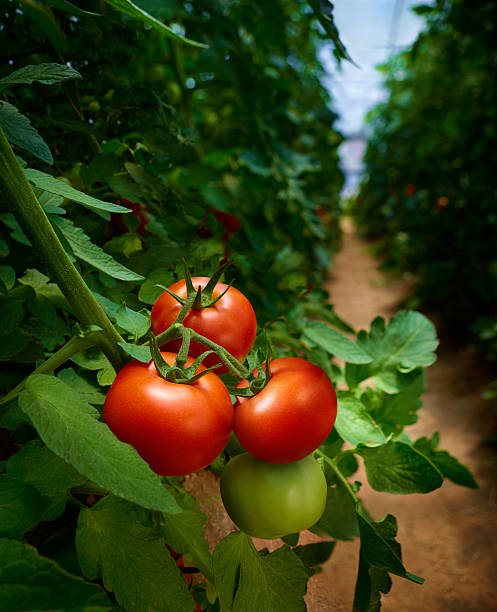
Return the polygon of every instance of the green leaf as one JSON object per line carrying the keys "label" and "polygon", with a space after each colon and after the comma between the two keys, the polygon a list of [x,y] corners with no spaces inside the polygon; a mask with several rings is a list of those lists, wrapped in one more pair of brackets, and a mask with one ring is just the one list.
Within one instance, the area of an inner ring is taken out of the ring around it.
{"label": "green leaf", "polygon": [[379,569],[408,579],[417,583],[422,583],[424,580],[406,571],[401,561],[400,554],[400,546],[394,539],[397,532],[397,524],[395,518],[391,515],[387,515],[379,521],[375,522],[370,521],[359,513],[357,515],[361,540],[361,554],[370,565]]}
{"label": "green leaf", "polygon": [[72,356],[71,359],[75,364],[85,369],[91,370],[93,371],[107,368],[111,366],[110,362],[101,350],[96,347],[92,347],[84,351],[83,351]]}
{"label": "green leaf", "polygon": [[222,609],[240,612],[269,611],[303,612],[305,608],[303,597],[306,591],[307,573],[303,564],[286,544],[270,554],[264,554],[256,550],[249,536],[240,531],[229,535],[219,542],[213,556],[215,580]]}
{"label": "green leaf", "polygon": [[335,427],[342,438],[354,446],[359,444],[376,443],[382,444],[386,442],[386,438],[381,429],[366,410],[362,402],[352,395],[339,392],[338,397],[338,409]]}
{"label": "green leaf", "polygon": [[467,467],[462,464],[445,450],[436,450],[439,442],[439,434],[435,433],[431,439],[424,437],[420,438],[414,442],[414,448],[424,455],[428,459],[438,468],[444,477],[449,479],[457,484],[471,488],[478,488],[478,484]]}
{"label": "green leaf", "polygon": [[373,358],[372,369],[379,371],[394,368],[409,372],[419,366],[427,367],[433,363],[436,359],[434,352],[438,344],[435,327],[425,316],[418,312],[412,311],[402,311],[392,318],[386,327],[383,319],[379,317],[372,321],[370,335],[363,331],[358,334],[357,343],[365,352]]}
{"label": "green leaf", "polygon": [[407,444],[400,442],[390,442],[381,446],[375,447],[359,447],[358,452],[364,459],[368,480],[372,488],[378,491],[401,494],[418,493],[427,493],[434,490],[442,485],[443,479],[438,469],[419,452]]}
{"label": "green leaf", "polygon": [[150,362],[152,358],[149,345],[140,345],[132,344],[125,342],[119,342],[118,344],[132,357],[137,360],[144,363]]}
{"label": "green leaf", "polygon": [[163,291],[163,287],[168,287],[176,281],[174,276],[168,268],[159,268],[153,270],[149,274],[146,281],[141,286],[138,296],[141,301],[147,304],[154,304],[158,297]]}
{"label": "green leaf", "polygon": [[86,235],[82,229],[76,226],[68,219],[53,216],[52,219],[62,232],[76,256],[87,263],[114,278],[125,281],[136,282],[143,280],[143,277],[127,268],[118,262],[110,255],[98,246],[91,242],[90,238]]}
{"label": "green leaf", "polygon": [[179,34],[172,29],[137,6],[129,0],[104,0],[116,9],[132,17],[134,17],[155,28],[162,32],[167,36],[173,39],[195,47],[206,48],[207,45],[188,39]]}
{"label": "green leaf", "polygon": [[81,9],[66,0],[44,0],[44,3],[68,13],[76,15],[87,16],[96,16],[100,14],[95,13]]}
{"label": "green leaf", "polygon": [[7,266],[0,266],[0,279],[4,286],[7,291],[13,288],[16,280],[16,273],[13,267]]}
{"label": "green leaf", "polygon": [[4,101],[0,101],[0,127],[3,131],[7,139],[11,144],[27,151],[36,157],[51,165],[53,164],[53,158],[48,146],[36,129],[32,126],[30,121],[27,117],[20,113],[16,107]]}
{"label": "green leaf", "polygon": [[0,337],[1,337],[11,334],[19,328],[23,320],[24,314],[24,309],[21,303],[16,299],[10,296],[0,295]]}
{"label": "green leaf", "polygon": [[401,392],[408,388],[422,373],[421,368],[418,368],[406,373],[399,372],[398,370],[386,370],[381,372],[373,379],[376,387],[389,394],[396,394]]}
{"label": "green leaf", "polygon": [[128,213],[130,212],[128,208],[113,203],[100,200],[73,188],[65,182],[55,178],[49,174],[30,168],[24,170],[26,178],[37,187],[51,194],[60,196],[71,201],[81,204],[90,209],[100,210],[108,212]]}
{"label": "green leaf", "polygon": [[311,529],[311,531],[318,534],[323,533],[340,540],[352,540],[357,537],[359,533],[354,502],[350,495],[339,482],[336,487],[329,487],[328,490],[325,510],[321,518]]}
{"label": "green leaf", "polygon": [[39,555],[34,547],[16,541],[0,539],[0,609],[11,612],[39,611],[43,610],[55,612],[107,612],[113,606],[99,585],[87,583],[82,578],[74,576],[63,570],[53,561]]}
{"label": "green leaf", "polygon": [[137,340],[146,334],[150,327],[150,318],[129,308],[124,304],[119,305],[93,291],[95,297],[104,310],[107,315],[121,327],[130,334]]}
{"label": "green leaf", "polygon": [[16,330],[11,333],[1,337],[0,348],[0,361],[6,361],[10,359],[26,347],[30,340],[30,337],[26,334],[19,330]]}
{"label": "green leaf", "polygon": [[76,537],[76,545],[79,563],[85,576],[91,580],[102,578],[105,589],[113,592],[118,602],[123,608],[137,612],[147,612],[154,610],[168,612],[193,612],[194,604],[183,577],[166,547],[165,542],[153,529],[144,510],[130,503],[112,496],[107,496],[98,502],[92,509],[84,510],[79,515]]}
{"label": "green leaf", "polygon": [[354,61],[352,60],[339,36],[339,32],[335,25],[333,18],[333,4],[328,0],[308,0],[309,5],[311,6],[316,16],[326,33],[333,42],[335,47],[335,53],[336,57],[346,59],[355,65]]}
{"label": "green leaf", "polygon": [[44,287],[49,281],[49,277],[43,274],[36,269],[28,268],[25,272],[23,276],[19,278],[19,282],[24,285],[32,287],[36,291]]}
{"label": "green leaf", "polygon": [[50,63],[43,63],[35,65],[27,65],[11,73],[0,80],[0,90],[1,90],[16,84],[30,84],[34,82],[38,82],[45,85],[50,85],[77,78],[82,78],[79,72],[72,68],[64,64]]}
{"label": "green leaf", "polygon": [[68,493],[71,488],[81,484],[87,480],[70,465],[64,461],[51,451],[40,440],[33,440],[24,446],[7,461],[7,475],[35,487],[42,496],[51,500],[51,505],[44,513],[40,520],[49,521],[58,517],[64,511]]}
{"label": "green leaf", "polygon": [[22,539],[25,532],[37,524],[40,520],[48,505],[47,500],[44,500],[41,494],[35,487],[31,485],[8,475],[0,474],[0,537],[7,537]]}
{"label": "green leaf", "polygon": [[209,552],[209,545],[204,536],[204,524],[206,520],[206,516],[199,508],[194,498],[189,495],[180,487],[172,485],[168,488],[182,511],[177,514],[162,514],[160,524],[160,530],[169,546],[178,553],[190,555],[196,565],[207,579],[212,582],[214,578],[213,573],[212,558]]}
{"label": "green leaf", "polygon": [[25,388],[19,396],[20,407],[29,417],[45,444],[56,454],[70,464],[79,472],[103,488],[119,496],[151,509],[174,513],[180,510],[171,495],[166,491],[159,478],[140,457],[134,448],[119,441],[106,425],[97,420],[98,411],[82,401],[74,391],[60,380],[52,376],[42,375],[32,375],[27,380]]}
{"label": "green leaf", "polygon": [[386,594],[390,591],[392,584],[389,574],[384,571],[372,566],[367,562],[362,553],[359,554],[359,565],[354,597],[353,612],[380,612],[381,608],[381,593]]}
{"label": "green leaf", "polygon": [[359,346],[342,334],[320,321],[310,321],[303,330],[304,338],[321,347],[331,354],[339,357],[350,363],[362,364],[372,362],[372,357]]}
{"label": "green leaf", "polygon": [[293,551],[299,558],[305,566],[310,568],[325,563],[330,558],[335,546],[335,542],[325,541],[317,542],[304,545],[299,545],[292,549]]}
{"label": "green leaf", "polygon": [[93,405],[103,405],[105,400],[105,394],[95,387],[79,374],[77,374],[73,368],[68,367],[60,371],[56,376],[78,394],[79,398],[83,401]]}

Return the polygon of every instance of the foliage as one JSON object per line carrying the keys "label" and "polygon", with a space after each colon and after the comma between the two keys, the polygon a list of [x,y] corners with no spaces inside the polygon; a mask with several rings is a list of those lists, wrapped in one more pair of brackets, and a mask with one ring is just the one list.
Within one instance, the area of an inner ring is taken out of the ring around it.
{"label": "foliage", "polygon": [[[369,120],[372,131],[365,156],[366,172],[353,212],[363,233],[380,238],[380,250],[387,259],[387,264],[415,274],[418,300],[443,312],[445,319],[466,331],[479,315],[494,318],[497,314],[497,217],[495,213],[495,172],[494,153],[497,142],[495,69],[497,65],[496,26],[495,17],[497,2],[473,3],[464,0],[456,0],[416,8],[427,20],[427,27],[409,50],[395,57],[383,68],[388,99],[370,112]],[[482,318],[477,327],[492,327]]]}
{"label": "foliage", "polygon": [[[139,1],[139,9],[125,0],[102,2],[89,0],[77,8],[64,0],[10,3],[0,35],[3,98],[0,108],[0,183],[2,191],[0,291],[1,385],[7,394],[0,400],[3,452],[0,479],[0,608],[12,610],[56,609],[193,610],[197,601],[202,610],[252,610],[255,592],[259,609],[303,610],[307,580],[333,551],[333,543],[299,546],[294,534],[275,552],[257,551],[247,534],[233,533],[219,541],[212,555],[204,535],[205,516],[178,478],[159,478],[130,446],[119,441],[100,419],[106,391],[128,354],[147,361],[150,308],[164,287],[183,276],[182,256],[198,276],[212,273],[220,259],[230,256],[236,265],[225,274],[252,302],[262,331],[248,360],[251,369],[271,342],[277,355],[297,355],[321,366],[340,389],[337,426],[316,453],[327,479],[328,498],[324,514],[313,530],[337,539],[362,538],[355,610],[378,609],[380,594],[390,589],[389,572],[419,582],[402,564],[394,516],[373,522],[356,496],[359,484],[349,484],[362,456],[373,488],[397,493],[428,492],[440,486],[444,476],[466,486],[477,486],[467,470],[438,445],[438,438],[411,440],[403,428],[415,422],[423,387],[423,368],[433,362],[437,342],[434,328],[421,314],[404,311],[387,324],[380,318],[353,340],[340,332],[351,330],[326,303],[320,282],[329,264],[329,250],[338,244],[339,190],[343,181],[335,153],[342,137],[335,131],[327,94],[320,85],[316,47],[320,38],[330,35],[341,58],[346,54],[334,28],[330,3],[278,2],[267,4],[205,0],[193,3]],[[43,208],[51,232],[40,232],[21,211]],[[154,27],[164,18],[172,32],[208,46],[187,45]],[[236,215],[241,229],[228,232],[220,212]],[[148,223],[122,206],[127,202],[142,204]],[[194,587],[181,575],[190,569],[201,574]],[[165,546],[186,557],[184,572]],[[225,450],[211,468],[220,470],[228,457]],[[59,260],[52,253],[59,241],[64,249]],[[20,158],[13,156],[3,132]]]}

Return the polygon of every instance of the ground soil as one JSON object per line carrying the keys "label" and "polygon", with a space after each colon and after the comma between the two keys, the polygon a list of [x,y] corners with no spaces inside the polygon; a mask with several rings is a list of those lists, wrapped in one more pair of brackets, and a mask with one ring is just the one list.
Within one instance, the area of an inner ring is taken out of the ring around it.
{"label": "ground soil", "polygon": [[[391,592],[382,598],[382,610],[389,612],[487,612],[497,609],[497,453],[482,440],[497,429],[496,410],[481,398],[481,386],[490,380],[492,373],[481,365],[481,359],[472,348],[462,348],[443,336],[438,352],[438,361],[427,370],[424,405],[419,414],[419,421],[407,431],[413,438],[441,431],[441,448],[447,450],[472,470],[480,486],[478,490],[467,489],[446,481],[440,489],[427,495],[394,495],[372,491],[361,471],[357,477],[364,482],[360,496],[373,518],[378,519],[390,512],[398,519],[398,539],[402,546],[404,564],[408,570],[426,579],[425,584],[419,585],[394,576]],[[378,270],[379,262],[368,251],[368,244],[356,236],[351,223],[345,223],[343,247],[333,263],[332,276],[327,286],[336,312],[357,329],[366,329],[377,314],[389,318],[397,312],[399,302],[406,296],[410,286],[408,280],[390,278]],[[333,553],[320,572],[310,579],[306,601],[309,612],[351,612],[357,568],[359,546],[357,542],[337,542]],[[207,535],[212,546],[234,528],[220,503],[218,482],[210,471],[191,476],[187,485],[195,494],[208,516]],[[256,545],[276,549],[282,542],[259,540]],[[299,543],[317,541],[318,537],[305,531]]]}

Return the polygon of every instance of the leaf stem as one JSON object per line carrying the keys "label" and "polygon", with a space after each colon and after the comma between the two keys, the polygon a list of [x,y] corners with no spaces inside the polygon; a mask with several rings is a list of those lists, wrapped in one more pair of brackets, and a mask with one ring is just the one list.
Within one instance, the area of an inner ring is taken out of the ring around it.
{"label": "leaf stem", "polygon": [[0,189],[3,193],[11,210],[39,256],[45,265],[51,277],[57,284],[72,307],[83,326],[97,325],[102,330],[98,336],[98,344],[117,371],[123,366],[123,356],[118,343],[123,340],[93,295],[67,254],[42,207],[39,203],[1,128],[0,129]]}
{"label": "leaf stem", "polygon": [[336,460],[329,457],[323,452],[318,448],[313,452],[323,458],[334,471],[339,480],[344,487],[352,498],[356,505],[361,505],[359,498],[355,494],[349,482],[343,475],[338,467]]}
{"label": "leaf stem", "polygon": [[[74,355],[86,349],[96,345],[98,342],[98,332],[93,332],[85,336],[77,336],[72,338],[62,347],[33,371],[32,374],[49,374],[62,365]],[[6,395],[0,399],[0,406],[7,404],[13,400],[23,389],[28,377],[22,381]]]}

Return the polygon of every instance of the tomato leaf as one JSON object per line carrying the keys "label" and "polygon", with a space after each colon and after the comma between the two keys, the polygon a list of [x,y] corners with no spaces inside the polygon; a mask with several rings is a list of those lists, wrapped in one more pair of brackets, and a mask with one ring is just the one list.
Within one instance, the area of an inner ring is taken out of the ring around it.
{"label": "tomato leaf", "polygon": [[355,510],[355,505],[351,497],[339,482],[336,487],[328,487],[326,506],[323,514],[320,519],[310,530],[315,533],[320,534],[324,533],[334,538],[341,540],[352,540],[357,537],[359,533]]}
{"label": "tomato leaf", "polygon": [[462,464],[445,450],[437,450],[439,436],[436,432],[431,439],[424,437],[420,438],[414,442],[414,448],[424,455],[428,459],[438,468],[444,477],[449,479],[457,484],[471,488],[478,488],[478,484],[467,467]]}
{"label": "tomato leaf", "polygon": [[162,485],[159,478],[138,455],[134,448],[119,441],[106,425],[96,420],[99,415],[97,410],[81,400],[73,390],[57,378],[45,375],[33,375],[27,379],[25,390],[19,395],[19,406],[28,416],[48,448],[74,467],[77,471],[107,490],[119,496],[149,508],[173,513],[180,511],[175,501]]}
{"label": "tomato leaf", "polygon": [[137,340],[146,334],[150,327],[150,318],[129,308],[124,304],[118,305],[114,302],[95,292],[93,294],[108,316],[127,332]]}
{"label": "tomato leaf", "polygon": [[99,586],[85,582],[82,578],[70,574],[62,569],[53,561],[39,555],[35,548],[27,544],[5,539],[0,539],[0,609],[12,612],[24,612],[28,610],[41,610],[40,605],[46,610],[54,610],[105,612],[111,608],[112,604]]}
{"label": "tomato leaf", "polygon": [[37,187],[51,194],[60,196],[74,202],[81,204],[87,208],[109,212],[130,213],[129,209],[111,202],[106,202],[84,193],[74,188],[63,181],[59,180],[48,174],[28,167],[24,172],[28,180]]}
{"label": "tomato leaf", "polygon": [[8,476],[15,478],[35,487],[44,498],[51,500],[50,506],[39,520],[49,521],[58,517],[64,510],[69,489],[84,482],[88,479],[79,473],[71,466],[51,451],[40,440],[34,440],[22,447],[19,452],[12,456],[7,463],[7,472]]}
{"label": "tomato leaf", "polygon": [[252,612],[256,610],[284,610],[288,612],[303,612],[305,608],[303,597],[306,591],[307,573],[303,563],[286,544],[270,554],[263,554],[256,550],[249,536],[240,531],[227,536],[217,545],[213,556],[215,580],[222,609],[233,609],[239,612]]}
{"label": "tomato leaf", "polygon": [[140,612],[155,610],[167,612],[193,612],[194,605],[185,581],[175,562],[166,547],[166,542],[154,530],[144,510],[124,500],[108,495],[91,508],[80,513],[76,535],[76,546],[79,562],[84,575],[91,580],[102,578],[105,589],[114,593],[119,604],[125,609]]}
{"label": "tomato leaf", "polygon": [[0,80],[0,90],[4,89],[13,85],[20,84],[29,84],[36,82],[46,85],[50,85],[77,78],[82,78],[79,72],[71,67],[64,64],[50,63],[43,63],[35,65],[27,65],[11,73]]}
{"label": "tomato leaf", "polygon": [[39,522],[48,505],[47,499],[46,501],[37,489],[31,485],[8,475],[0,474],[0,537],[10,537],[19,539],[23,538],[25,532],[27,531]]}
{"label": "tomato leaf", "polygon": [[402,442],[390,442],[376,447],[359,446],[358,452],[364,459],[368,480],[374,490],[400,494],[419,493],[426,493],[434,490],[442,485],[443,479],[439,470],[423,455],[411,446]]}
{"label": "tomato leaf", "polygon": [[51,220],[60,230],[68,242],[76,257],[82,260],[112,277],[123,281],[138,282],[143,280],[142,276],[134,272],[118,262],[101,248],[92,242],[82,229],[74,225],[73,221],[57,216],[51,216]]}
{"label": "tomato leaf", "polygon": [[343,392],[339,392],[338,397],[338,405],[337,418],[335,424],[335,428],[344,440],[355,446],[359,444],[374,443],[384,444],[386,441],[385,435],[361,402],[351,394],[347,394]]}
{"label": "tomato leaf", "polygon": [[363,364],[373,361],[373,357],[368,354],[364,349],[339,332],[333,329],[321,321],[309,321],[303,330],[304,338],[316,345],[321,347],[331,354],[339,357],[350,363]]}
{"label": "tomato leaf", "polygon": [[56,376],[67,385],[71,387],[73,391],[77,392],[80,399],[92,405],[103,405],[106,396],[99,390],[91,384],[82,376],[76,373],[74,369],[69,367],[62,370]]}
{"label": "tomato leaf", "polygon": [[31,124],[30,120],[24,115],[20,113],[16,107],[5,101],[0,101],[0,127],[3,131],[7,139],[11,144],[23,149],[47,163],[53,165],[53,158],[48,146],[36,129]]}

